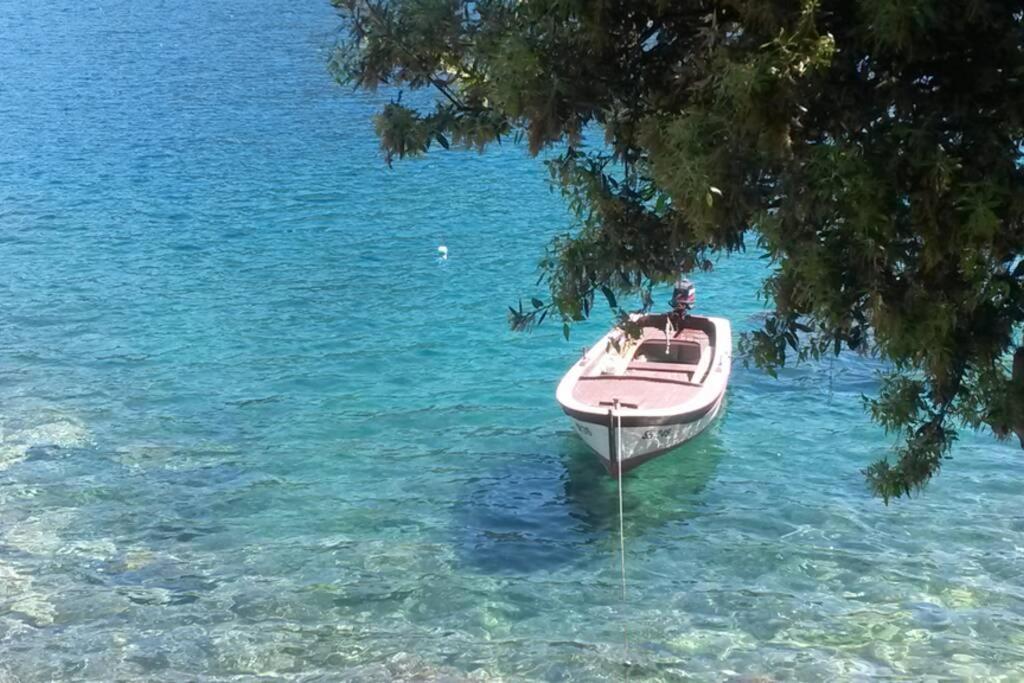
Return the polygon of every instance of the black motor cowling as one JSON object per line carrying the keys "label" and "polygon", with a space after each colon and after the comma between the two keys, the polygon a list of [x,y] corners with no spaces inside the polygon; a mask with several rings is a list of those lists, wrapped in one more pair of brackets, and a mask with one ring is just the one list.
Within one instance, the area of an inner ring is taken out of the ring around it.
{"label": "black motor cowling", "polygon": [[686,278],[681,278],[675,283],[671,302],[673,311],[686,314],[695,304],[696,300],[696,289],[694,284]]}

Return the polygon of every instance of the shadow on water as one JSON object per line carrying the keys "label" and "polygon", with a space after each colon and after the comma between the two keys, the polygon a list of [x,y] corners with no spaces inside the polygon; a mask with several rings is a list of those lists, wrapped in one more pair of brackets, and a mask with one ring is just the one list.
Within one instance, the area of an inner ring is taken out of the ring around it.
{"label": "shadow on water", "polygon": [[[479,571],[497,574],[517,574],[559,570],[593,562],[605,562],[604,547],[618,529],[617,481],[607,475],[595,457],[573,433],[566,431],[556,435],[557,452],[507,458],[489,474],[468,480],[456,506],[453,521],[456,547],[461,560]],[[627,536],[636,539],[673,524],[684,523],[698,514],[705,491],[725,451],[715,427],[691,442],[624,476],[624,517]]]}

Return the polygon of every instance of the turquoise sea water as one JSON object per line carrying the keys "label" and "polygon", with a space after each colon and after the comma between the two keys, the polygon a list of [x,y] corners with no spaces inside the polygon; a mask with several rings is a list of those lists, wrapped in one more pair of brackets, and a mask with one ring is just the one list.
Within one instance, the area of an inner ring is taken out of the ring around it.
{"label": "turquoise sea water", "polygon": [[[859,469],[886,452],[886,438],[866,419],[859,397],[876,389],[876,364],[854,357],[786,371],[777,381],[737,364],[724,417],[694,443],[629,475],[624,482],[628,601],[619,596],[615,486],[569,430],[552,397],[558,377],[609,321],[603,313],[564,342],[556,325],[526,336],[508,332],[503,307],[531,290],[545,241],[568,224],[561,200],[547,190],[544,168],[514,145],[476,154],[441,154],[386,170],[367,119],[386,97],[349,92],[332,83],[323,67],[337,22],[326,2],[99,2],[0,3],[0,408],[0,680],[574,680],[966,680],[1024,680],[1024,520],[1020,450],[968,434],[926,496],[885,507],[867,494]],[[728,316],[740,330],[755,326],[762,261],[750,254],[724,260],[698,282],[701,309]],[[622,668],[624,627],[633,667]],[[452,252],[445,265],[434,258],[441,242]]]}

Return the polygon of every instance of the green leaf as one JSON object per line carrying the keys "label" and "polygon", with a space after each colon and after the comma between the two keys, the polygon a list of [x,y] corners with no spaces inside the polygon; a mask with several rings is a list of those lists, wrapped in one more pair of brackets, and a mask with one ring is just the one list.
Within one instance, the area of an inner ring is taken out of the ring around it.
{"label": "green leaf", "polygon": [[565,340],[569,340],[570,334],[570,325],[567,323],[563,323],[563,333]]}
{"label": "green leaf", "polygon": [[544,305],[543,301],[535,297],[533,297],[532,299],[531,297],[531,302],[535,309],[539,309],[540,308]]}
{"label": "green leaf", "polygon": [[[771,317],[750,339],[746,359],[772,373],[794,361],[825,358],[846,348],[870,353],[923,385],[919,400],[882,401],[871,416],[882,425],[897,424],[904,440],[888,468],[872,469],[876,490],[886,497],[905,495],[937,472],[954,426],[965,423],[1023,437],[1024,433],[1024,208],[1024,174],[1020,145],[1024,53],[1018,47],[1021,18],[994,2],[970,2],[972,11],[955,12],[932,0],[841,2],[584,2],[580,0],[478,3],[441,0],[332,0],[342,16],[340,43],[328,67],[339,80],[370,91],[383,84],[395,97],[374,120],[385,163],[420,156],[427,147],[484,149],[505,137],[526,142],[532,155],[548,157],[549,190],[562,192],[571,227],[551,241],[534,292],[551,292],[510,309],[519,329],[533,329],[546,311],[556,311],[568,339],[569,325],[590,315],[599,288],[618,314],[617,295],[636,296],[650,309],[647,283],[665,284],[682,271],[707,270],[723,256],[750,249],[764,266],[742,285],[760,293]],[[584,145],[585,132],[600,127],[604,144]],[[967,79],[961,61],[949,59],[950,49],[973,58]],[[744,288],[720,281],[742,298]]]}
{"label": "green leaf", "polygon": [[616,299],[614,292],[607,286],[605,285],[601,287],[601,290],[608,302],[608,305],[613,309],[617,308],[617,304]]}

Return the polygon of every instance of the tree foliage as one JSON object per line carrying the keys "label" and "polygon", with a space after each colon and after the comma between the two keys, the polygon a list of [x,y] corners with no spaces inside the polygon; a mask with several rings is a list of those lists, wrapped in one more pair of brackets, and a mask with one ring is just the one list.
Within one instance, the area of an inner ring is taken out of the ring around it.
{"label": "tree foliage", "polygon": [[[377,116],[376,126],[386,160],[423,154],[433,145],[480,149],[511,136],[524,138],[533,154],[550,148],[549,168],[578,219],[573,231],[553,241],[540,267],[552,301],[512,311],[513,325],[526,328],[553,311],[567,324],[587,317],[598,293],[616,307],[615,293],[642,293],[684,271],[710,267],[709,257],[742,249],[753,240],[773,264],[763,290],[773,309],[763,327],[742,339],[750,358],[770,371],[793,359],[814,359],[848,350],[879,355],[892,367],[868,410],[881,425],[902,437],[893,457],[865,470],[874,491],[888,500],[923,486],[947,457],[957,429],[989,427],[1000,437],[1015,431],[1024,444],[1024,353],[1019,347],[1024,308],[1022,135],[1024,128],[1024,3],[990,0],[436,0],[335,0],[345,31],[330,65],[340,80],[362,88],[435,89],[435,107],[421,111],[394,100]],[[603,132],[605,145],[584,146],[587,131]]]}

